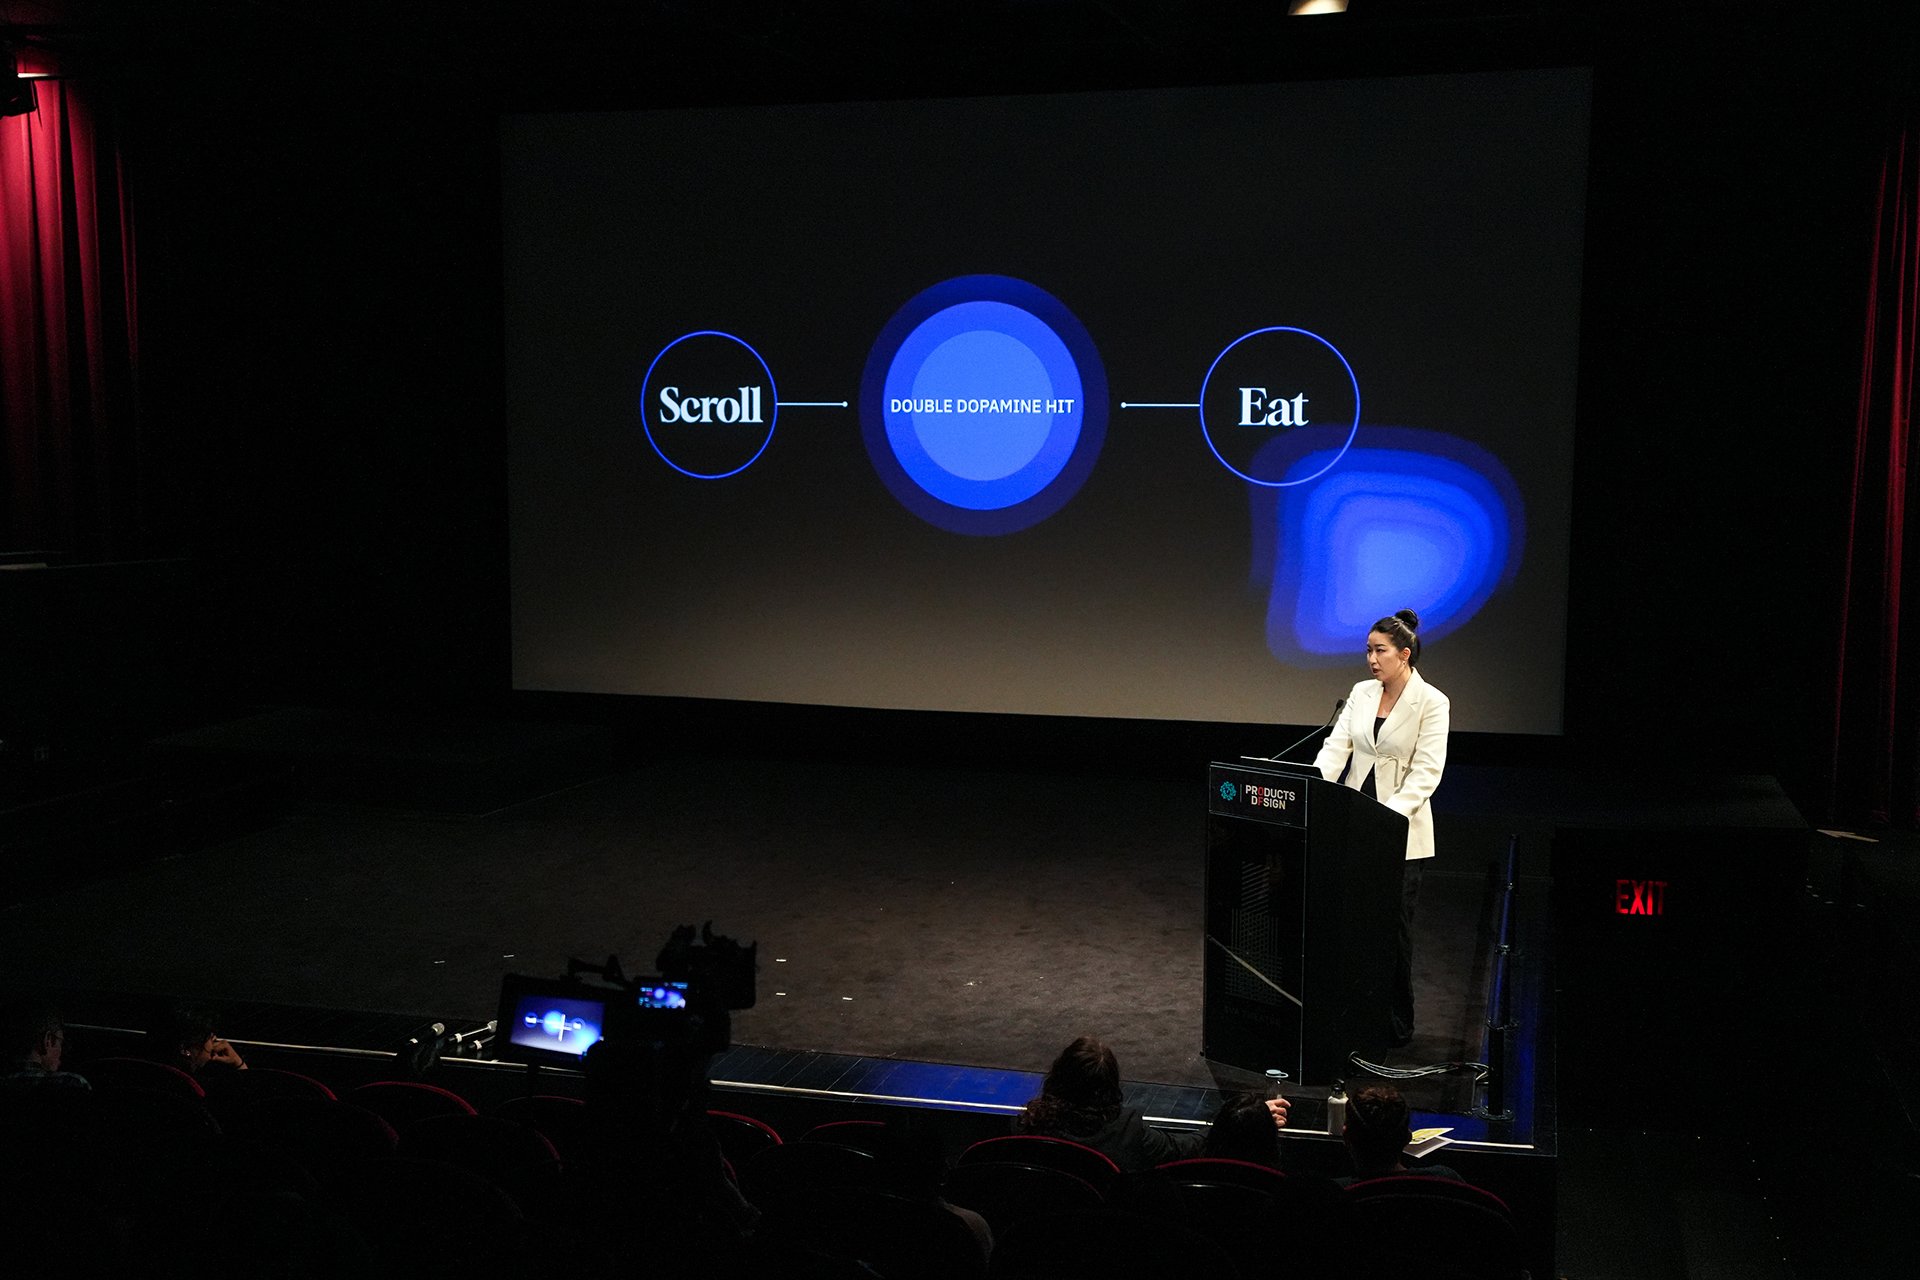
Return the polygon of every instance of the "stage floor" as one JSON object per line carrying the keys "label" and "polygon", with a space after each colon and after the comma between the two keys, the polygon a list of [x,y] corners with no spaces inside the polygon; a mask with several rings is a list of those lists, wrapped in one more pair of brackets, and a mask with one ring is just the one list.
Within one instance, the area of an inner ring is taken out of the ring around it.
{"label": "stage floor", "polygon": [[[690,759],[641,765],[478,817],[307,802],[278,825],[183,857],[35,897],[9,910],[0,959],[16,984],[59,990],[174,993],[201,998],[482,1021],[492,1016],[502,973],[559,974],[571,956],[596,962],[617,953],[630,973],[645,973],[674,925],[712,921],[716,930],[760,945],[759,1004],[735,1018],[734,1041],[764,1054],[748,1087],[787,1087],[779,1073],[829,1079],[829,1092],[886,1095],[888,1076],[923,1100],[939,1078],[971,1082],[931,1101],[1017,1107],[1061,1045],[1083,1032],[1109,1040],[1149,1109],[1181,1121],[1205,1116],[1220,1089],[1253,1080],[1200,1058],[1202,813],[1195,781],[735,759]],[[1416,948],[1419,1033],[1394,1066],[1473,1062],[1481,1052],[1493,885],[1486,842],[1462,838],[1463,854],[1438,858],[1424,881]],[[1471,1069],[1400,1082],[1421,1111],[1465,1118],[1478,1101]],[[1546,1132],[1528,1050],[1529,1080],[1514,1082],[1525,1113],[1489,1136],[1535,1149]],[[937,1064],[985,1071],[905,1072],[897,1064]],[[739,1061],[716,1063],[716,1076],[751,1075]],[[1302,1122],[1319,1103],[1303,1097]]]}

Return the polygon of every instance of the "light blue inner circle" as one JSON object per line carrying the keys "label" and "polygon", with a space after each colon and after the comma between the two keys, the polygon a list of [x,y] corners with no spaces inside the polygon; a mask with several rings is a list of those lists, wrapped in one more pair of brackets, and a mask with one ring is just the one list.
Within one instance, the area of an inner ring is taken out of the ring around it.
{"label": "light blue inner circle", "polygon": [[[902,342],[887,370],[882,409],[887,442],[906,475],[929,496],[957,508],[998,511],[1027,500],[1042,492],[1067,466],[1079,441],[1086,408],[1079,371],[1065,342],[1038,317],[1012,304],[980,300],[952,305],[926,319]],[[894,411],[895,402],[909,399],[920,403],[910,411]],[[1016,406],[979,406],[978,401],[1022,401]]]}
{"label": "light blue inner circle", "polygon": [[[1045,445],[1052,423],[1052,415],[988,410],[971,413],[916,413],[913,417],[914,432],[929,458],[941,469],[964,479],[982,482],[1003,479],[1029,464]],[[1043,363],[1026,344],[1004,333],[983,329],[959,334],[940,344],[925,360],[912,383],[915,399],[941,398],[952,386],[990,386],[994,398],[1051,400],[1053,386]]]}

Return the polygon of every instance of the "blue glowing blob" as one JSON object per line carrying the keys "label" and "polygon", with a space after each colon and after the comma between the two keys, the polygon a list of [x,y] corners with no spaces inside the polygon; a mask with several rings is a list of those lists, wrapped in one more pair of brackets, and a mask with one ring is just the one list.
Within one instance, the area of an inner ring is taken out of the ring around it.
{"label": "blue glowing blob", "polygon": [[1267,619],[1268,649],[1291,665],[1324,666],[1350,662],[1363,645],[1366,628],[1379,618],[1409,607],[1421,614],[1423,639],[1439,638],[1470,620],[1517,572],[1524,546],[1524,504],[1504,464],[1480,446],[1443,433],[1403,428],[1366,427],[1355,444],[1333,437],[1305,450],[1296,435],[1286,476],[1320,476],[1312,485],[1254,491],[1254,577],[1270,589]]}

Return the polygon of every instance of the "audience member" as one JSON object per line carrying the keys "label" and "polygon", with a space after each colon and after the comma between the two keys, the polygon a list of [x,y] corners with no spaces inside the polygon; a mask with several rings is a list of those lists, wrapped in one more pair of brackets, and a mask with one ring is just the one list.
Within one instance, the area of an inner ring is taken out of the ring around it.
{"label": "audience member", "polygon": [[33,1088],[46,1087],[88,1089],[90,1083],[81,1075],[60,1069],[65,1041],[63,1026],[57,1012],[48,1004],[23,1000],[8,1003],[0,1012],[0,1054],[4,1054],[4,1062],[0,1064],[0,1082],[11,1088]]}
{"label": "audience member", "polygon": [[147,1056],[199,1077],[209,1071],[245,1070],[248,1066],[232,1045],[218,1035],[212,1014],[203,1009],[169,1005],[160,1009],[147,1029]]}
{"label": "audience member", "polygon": [[[1149,1126],[1138,1109],[1123,1105],[1119,1066],[1111,1048],[1096,1038],[1084,1036],[1073,1041],[1058,1055],[1046,1075],[1041,1092],[1014,1121],[1018,1132],[1070,1139],[1101,1151],[1125,1171],[1142,1171],[1165,1162],[1198,1154],[1205,1139],[1205,1133],[1169,1133]],[[1290,1104],[1284,1098],[1261,1101],[1271,1129],[1284,1127]]]}
{"label": "audience member", "polygon": [[1422,1176],[1465,1181],[1458,1172],[1446,1166],[1432,1164],[1408,1165],[1404,1151],[1412,1139],[1409,1107],[1400,1092],[1391,1085],[1370,1085],[1357,1090],[1349,1100],[1343,1137],[1354,1175],[1338,1180],[1342,1185],[1374,1178],[1393,1176]]}
{"label": "audience member", "polygon": [[1208,1157],[1233,1159],[1257,1164],[1277,1170],[1281,1168],[1279,1129],[1275,1115],[1261,1094],[1240,1093],[1228,1096],[1222,1103],[1205,1135],[1199,1154]]}

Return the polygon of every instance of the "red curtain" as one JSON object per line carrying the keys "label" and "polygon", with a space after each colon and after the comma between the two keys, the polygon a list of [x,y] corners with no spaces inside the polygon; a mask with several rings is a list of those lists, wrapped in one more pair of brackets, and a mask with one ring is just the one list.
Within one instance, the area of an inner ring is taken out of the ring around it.
{"label": "red curtain", "polygon": [[1905,570],[1919,553],[1909,462],[1913,441],[1916,343],[1920,341],[1920,138],[1907,129],[1884,160],[1878,194],[1855,435],[1850,510],[1831,741],[1830,809],[1837,821],[1867,820],[1912,825],[1920,818],[1920,660],[1903,662],[1904,646],[1920,638],[1920,619],[1905,590]]}
{"label": "red curtain", "polygon": [[89,558],[126,558],[147,553],[147,458],[138,420],[134,227],[113,120],[87,100],[84,82],[39,81],[37,111],[0,120],[0,432],[0,549],[65,551]]}

